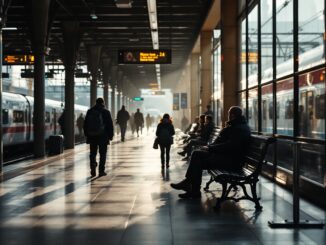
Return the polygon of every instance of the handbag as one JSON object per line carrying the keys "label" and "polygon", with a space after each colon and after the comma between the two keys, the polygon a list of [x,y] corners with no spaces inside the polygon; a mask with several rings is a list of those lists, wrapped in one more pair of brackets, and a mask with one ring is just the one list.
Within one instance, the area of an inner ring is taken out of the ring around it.
{"label": "handbag", "polygon": [[154,149],[158,149],[158,143],[159,145],[158,140],[158,138],[156,137],[154,141],[153,146]]}

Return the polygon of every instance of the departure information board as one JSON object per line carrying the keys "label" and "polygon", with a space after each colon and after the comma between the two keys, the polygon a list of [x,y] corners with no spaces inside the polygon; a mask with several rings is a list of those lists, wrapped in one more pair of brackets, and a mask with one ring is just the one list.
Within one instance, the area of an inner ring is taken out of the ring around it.
{"label": "departure information board", "polygon": [[14,65],[18,65],[33,64],[35,59],[34,60],[34,55],[24,55],[18,54],[16,55],[4,55],[3,58],[3,64]]}
{"label": "departure information board", "polygon": [[119,64],[171,64],[171,50],[119,50],[118,53],[118,60]]}

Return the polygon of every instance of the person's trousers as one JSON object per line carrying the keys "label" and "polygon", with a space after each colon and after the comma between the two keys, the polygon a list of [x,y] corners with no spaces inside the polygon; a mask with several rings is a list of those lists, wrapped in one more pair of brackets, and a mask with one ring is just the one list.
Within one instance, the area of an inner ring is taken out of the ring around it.
{"label": "person's trousers", "polygon": [[124,141],[125,137],[126,129],[127,129],[127,125],[120,125],[121,136],[121,140]]}
{"label": "person's trousers", "polygon": [[164,164],[166,162],[168,164],[169,164],[170,158],[170,153],[171,145],[163,145],[159,144],[161,153],[161,164]]}
{"label": "person's trousers", "polygon": [[99,150],[100,157],[99,166],[99,172],[101,173],[105,171],[105,166],[107,151],[107,144],[97,144],[91,143],[90,146],[90,156],[89,154],[90,160],[90,168],[92,169],[96,168],[97,163],[96,162],[96,158],[98,148]]}

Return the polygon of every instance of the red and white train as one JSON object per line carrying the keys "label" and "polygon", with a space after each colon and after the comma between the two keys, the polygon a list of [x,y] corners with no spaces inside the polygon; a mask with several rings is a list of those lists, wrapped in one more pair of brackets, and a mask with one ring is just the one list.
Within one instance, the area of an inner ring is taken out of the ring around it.
{"label": "red and white train", "polygon": [[[26,96],[18,94],[3,92],[2,96],[3,132],[3,142],[4,146],[10,146],[20,144],[29,143],[33,141],[33,119],[34,97]],[[58,119],[62,113],[62,106],[61,102],[47,99],[45,101],[45,136],[46,140],[50,135],[58,134],[61,132],[60,127],[58,123]],[[75,121],[81,113],[86,114],[88,107],[80,105],[75,105]],[[79,134],[77,126],[75,126],[75,135]]]}

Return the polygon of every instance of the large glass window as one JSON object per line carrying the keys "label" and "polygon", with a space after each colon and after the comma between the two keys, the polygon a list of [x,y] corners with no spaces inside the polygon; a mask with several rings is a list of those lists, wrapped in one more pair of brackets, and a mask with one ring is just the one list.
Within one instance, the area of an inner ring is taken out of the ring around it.
{"label": "large glass window", "polygon": [[279,134],[293,136],[293,115],[294,117],[293,108],[293,80],[294,79],[290,78],[289,79],[281,81],[277,83],[277,89],[276,87],[277,93],[277,133]]}
{"label": "large glass window", "polygon": [[248,107],[248,123],[250,127],[253,131],[258,131],[258,89],[251,89],[253,90],[249,90]]}
{"label": "large glass window", "polygon": [[320,139],[325,139],[325,83],[324,68],[319,70],[313,71],[299,76],[299,132],[300,136],[315,138]]}
{"label": "large glass window", "polygon": [[323,38],[325,26],[324,25],[324,0],[298,0],[299,10],[299,16],[298,14],[299,22],[299,34],[298,38],[299,42],[299,70],[301,70],[318,65],[319,64],[324,63],[324,42]]}
{"label": "large glass window", "polygon": [[243,115],[247,118],[248,121],[247,111],[246,104],[246,92],[242,92],[240,95],[240,105],[243,111]]}
{"label": "large glass window", "polygon": [[239,59],[240,61],[240,77],[239,75],[240,81],[240,89],[245,89],[246,87],[246,19],[243,19],[241,25],[241,51]]}
{"label": "large glass window", "polygon": [[277,31],[276,36],[276,57],[277,65],[276,69],[277,77],[282,77],[288,74],[293,73],[293,0],[277,0],[276,3],[276,24]]}
{"label": "large glass window", "polygon": [[267,85],[262,87],[262,102],[261,100],[262,106],[261,104],[262,112],[262,130],[263,132],[272,133],[273,131],[273,117],[274,119],[273,110],[273,85],[271,84]]}
{"label": "large glass window", "polygon": [[273,48],[272,44],[273,36],[272,6],[272,1],[268,0],[261,0],[261,73],[262,71],[261,83],[267,82],[271,80],[273,75],[273,69],[272,67],[273,61],[272,57],[273,53]]}
{"label": "large glass window", "polygon": [[248,17],[248,86],[250,87],[254,86],[258,84],[258,20],[257,22],[258,18],[257,19],[258,13],[258,7],[256,6],[250,13]]}

